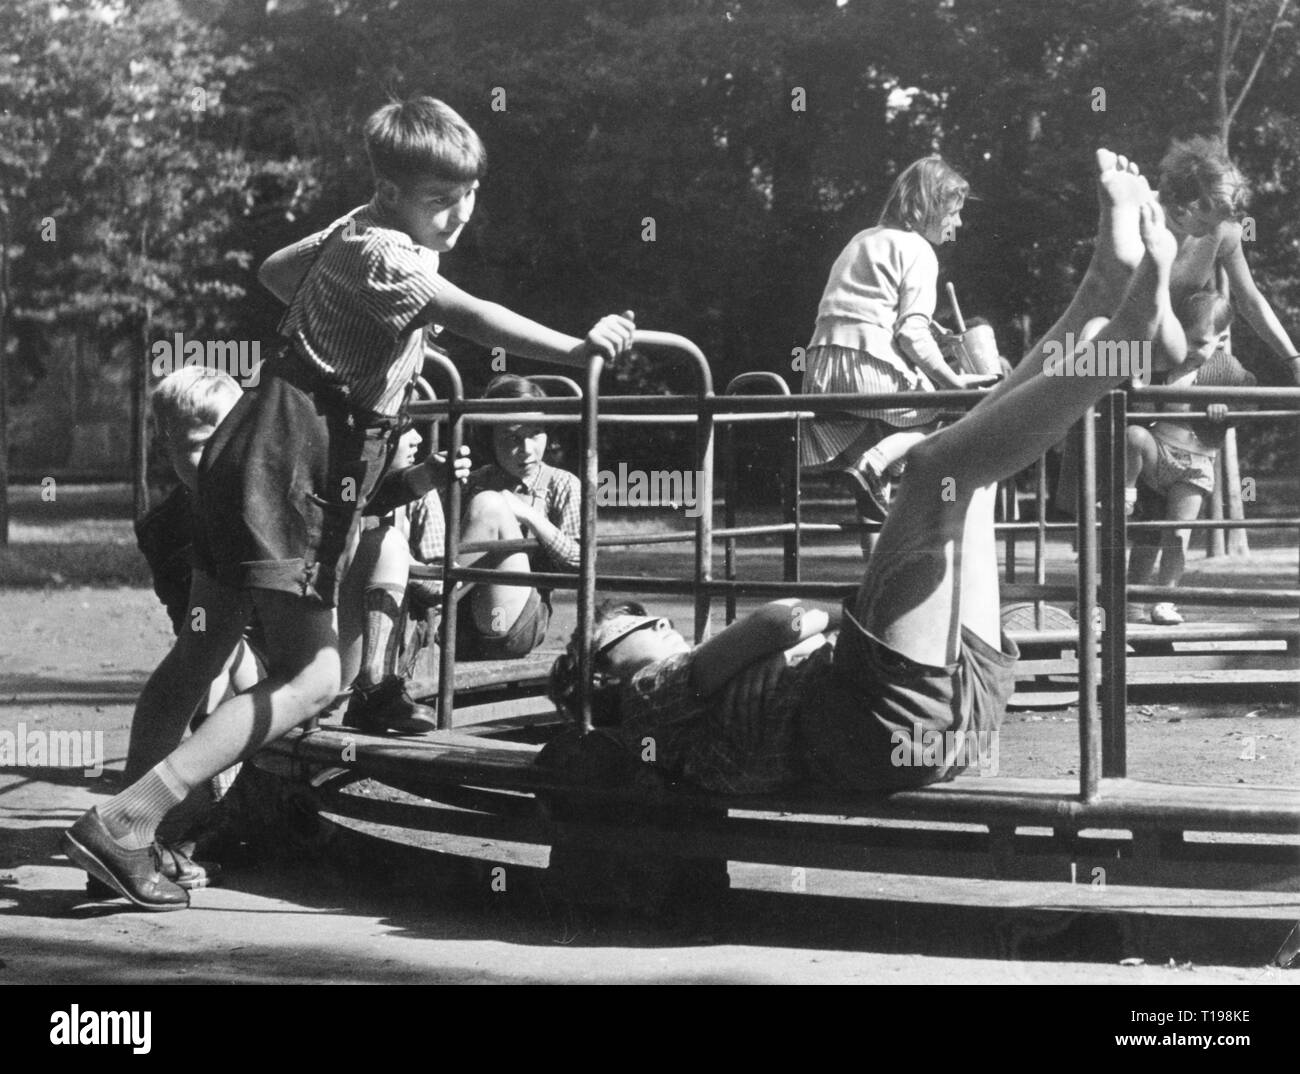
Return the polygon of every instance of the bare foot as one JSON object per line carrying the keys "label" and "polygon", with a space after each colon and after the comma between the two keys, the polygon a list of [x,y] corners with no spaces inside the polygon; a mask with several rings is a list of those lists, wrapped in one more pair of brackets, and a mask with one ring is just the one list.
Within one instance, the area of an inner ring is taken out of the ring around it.
{"label": "bare foot", "polygon": [[[1148,183],[1133,162],[1106,149],[1099,149],[1096,154],[1098,169],[1099,227],[1094,253],[1083,282],[1117,303],[1133,271],[1141,261],[1144,250],[1138,227],[1140,207],[1154,198]],[[1096,312],[1109,316],[1113,309],[1103,309]]]}
{"label": "bare foot", "polygon": [[1157,340],[1165,333],[1170,323],[1181,332],[1170,305],[1169,284],[1172,265],[1177,252],[1177,241],[1165,225],[1163,210],[1157,201],[1149,198],[1138,210],[1138,238],[1145,253],[1133,274],[1119,307],[1103,335],[1109,339]]}

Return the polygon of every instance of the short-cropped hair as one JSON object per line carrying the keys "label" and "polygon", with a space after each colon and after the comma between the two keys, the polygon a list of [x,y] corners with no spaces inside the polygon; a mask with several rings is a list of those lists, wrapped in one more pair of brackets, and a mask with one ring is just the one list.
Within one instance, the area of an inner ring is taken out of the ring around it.
{"label": "short-cropped hair", "polygon": [[393,101],[374,112],[365,124],[366,149],[375,179],[386,179],[401,185],[427,177],[461,183],[479,179],[486,169],[486,151],[478,135],[460,115],[442,101],[425,95],[404,101]]}
{"label": "short-cropped hair", "polygon": [[1229,156],[1223,141],[1216,137],[1198,136],[1174,141],[1160,164],[1161,176],[1158,190],[1165,205],[1191,206],[1226,215],[1239,213],[1246,206],[1250,193],[1248,184]]}
{"label": "short-cropped hair", "polygon": [[[548,695],[562,713],[573,719],[580,718],[580,682],[578,672],[578,633],[576,629],[564,651],[553,663],[549,678]],[[610,726],[618,723],[621,712],[621,681],[609,674],[608,658],[593,653],[592,684],[592,713],[594,726]],[[636,601],[616,601],[605,600],[598,605],[594,613],[594,636],[599,639],[602,622],[624,616],[643,616],[647,614],[645,607]]]}
{"label": "short-cropped hair", "polygon": [[198,365],[184,367],[171,373],[163,379],[153,393],[151,403],[153,415],[158,428],[165,433],[183,426],[217,425],[243,394],[237,381],[225,372]]}
{"label": "short-cropped hair", "polygon": [[1230,301],[1224,293],[1214,288],[1209,288],[1195,291],[1185,296],[1179,304],[1177,311],[1178,321],[1188,330],[1201,326],[1206,326],[1214,333],[1221,333],[1229,327],[1233,318],[1233,309]]}

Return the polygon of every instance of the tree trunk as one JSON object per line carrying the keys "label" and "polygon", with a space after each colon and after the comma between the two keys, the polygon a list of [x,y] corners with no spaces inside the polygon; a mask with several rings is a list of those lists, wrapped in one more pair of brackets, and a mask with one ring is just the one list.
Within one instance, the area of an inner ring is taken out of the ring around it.
{"label": "tree trunk", "polygon": [[1234,34],[1232,27],[1232,12],[1233,0],[1222,0],[1219,29],[1219,56],[1216,68],[1215,120],[1225,147],[1229,144],[1231,126],[1254,84],[1271,44],[1292,0],[1280,0],[1276,11],[1253,63],[1230,106],[1228,99],[1227,80],[1244,29],[1245,14]]}
{"label": "tree trunk", "polygon": [[152,301],[147,299],[141,333],[141,350],[132,360],[130,375],[131,394],[132,442],[132,471],[135,518],[141,518],[149,509],[147,411],[148,363],[145,357],[149,352],[152,318]]}

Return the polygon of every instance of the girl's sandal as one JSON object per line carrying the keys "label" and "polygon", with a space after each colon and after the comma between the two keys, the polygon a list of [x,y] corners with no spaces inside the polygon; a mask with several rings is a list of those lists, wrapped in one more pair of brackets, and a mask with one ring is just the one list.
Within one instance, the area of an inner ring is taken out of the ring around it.
{"label": "girl's sandal", "polygon": [[887,519],[888,508],[885,490],[880,476],[869,468],[847,467],[836,472],[848,484],[856,499],[859,515],[864,521],[882,523]]}

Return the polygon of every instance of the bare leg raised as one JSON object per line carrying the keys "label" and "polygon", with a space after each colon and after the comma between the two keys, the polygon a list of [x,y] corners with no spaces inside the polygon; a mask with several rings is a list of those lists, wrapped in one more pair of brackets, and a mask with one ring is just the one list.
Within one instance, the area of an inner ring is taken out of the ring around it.
{"label": "bare leg raised", "polygon": [[[855,603],[855,615],[873,635],[915,661],[936,667],[956,660],[962,618],[984,622],[989,609],[974,609],[962,617],[963,547],[971,548],[966,532],[967,515],[985,487],[1026,467],[1065,435],[1070,426],[1107,391],[1121,383],[1122,377],[1048,377],[1042,374],[1020,380],[911,452],[908,471]],[[1176,244],[1157,205],[1149,200],[1140,210],[1139,231],[1146,253],[1113,319],[1100,333],[1099,340],[1151,340],[1168,308],[1168,278]],[[979,566],[987,570],[986,558],[980,555]]]}

